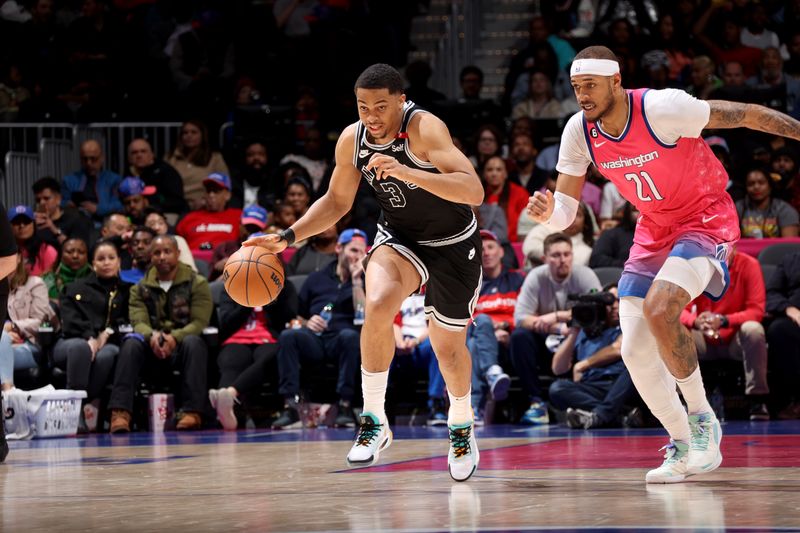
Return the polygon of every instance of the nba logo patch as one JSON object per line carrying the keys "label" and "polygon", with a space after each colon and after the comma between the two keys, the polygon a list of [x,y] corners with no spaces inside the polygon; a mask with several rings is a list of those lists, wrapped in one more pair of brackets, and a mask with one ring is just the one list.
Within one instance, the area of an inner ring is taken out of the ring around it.
{"label": "nba logo patch", "polygon": [[730,248],[729,248],[728,244],[725,243],[716,245],[715,258],[720,261],[727,263],[727,259],[729,252]]}

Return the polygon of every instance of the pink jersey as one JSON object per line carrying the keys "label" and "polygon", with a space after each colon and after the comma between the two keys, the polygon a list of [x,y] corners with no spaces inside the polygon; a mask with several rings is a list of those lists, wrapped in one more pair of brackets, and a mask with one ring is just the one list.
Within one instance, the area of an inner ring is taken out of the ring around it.
{"label": "pink jersey", "polygon": [[644,99],[649,89],[628,90],[630,114],[626,130],[616,139],[607,135],[594,123],[587,122],[584,115],[583,128],[591,158],[602,175],[614,183],[623,197],[635,205],[649,223],[663,227],[678,226],[693,219],[718,203],[714,211],[716,223],[708,225],[706,229],[723,243],[738,239],[738,223],[734,206],[725,190],[728,180],[727,173],[702,138],[681,137],[674,145],[665,144],[655,135],[648,122],[644,109]]}

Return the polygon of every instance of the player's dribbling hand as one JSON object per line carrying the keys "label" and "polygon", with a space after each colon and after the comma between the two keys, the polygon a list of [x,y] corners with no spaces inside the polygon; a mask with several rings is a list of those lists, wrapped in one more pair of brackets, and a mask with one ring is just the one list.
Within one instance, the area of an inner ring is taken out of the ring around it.
{"label": "player's dribbling hand", "polygon": [[396,178],[405,180],[406,172],[408,168],[393,157],[384,154],[374,153],[370,159],[366,166],[367,170],[374,170],[376,178],[379,180],[391,176]]}
{"label": "player's dribbling hand", "polygon": [[287,248],[287,242],[277,234],[268,234],[266,235],[251,237],[246,240],[241,244],[244,246],[258,246],[266,249],[271,252],[276,254],[281,252]]}
{"label": "player's dribbling hand", "polygon": [[555,204],[553,194],[550,190],[546,190],[545,193],[537,191],[530,197],[526,210],[527,215],[533,220],[539,223],[546,223],[552,215]]}

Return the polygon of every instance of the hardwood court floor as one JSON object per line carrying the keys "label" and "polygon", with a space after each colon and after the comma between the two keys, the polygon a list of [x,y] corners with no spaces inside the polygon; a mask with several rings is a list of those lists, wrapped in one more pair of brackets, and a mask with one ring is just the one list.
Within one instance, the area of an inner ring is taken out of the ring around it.
{"label": "hardwood court floor", "polygon": [[381,457],[380,465],[358,470],[346,470],[344,460],[352,434],[351,430],[258,431],[149,434],[32,441],[12,444],[11,454],[0,470],[0,531],[21,531],[173,531],[506,531],[544,529],[612,531],[622,529],[651,531],[800,530],[800,422],[725,423],[723,468],[679,485],[646,486],[643,473],[660,463],[659,447],[666,443],[661,430],[572,431],[560,426],[534,430],[511,426],[494,426],[478,429],[481,460],[479,471],[466,483],[453,483],[446,472],[446,431],[442,429],[395,427],[395,442]]}

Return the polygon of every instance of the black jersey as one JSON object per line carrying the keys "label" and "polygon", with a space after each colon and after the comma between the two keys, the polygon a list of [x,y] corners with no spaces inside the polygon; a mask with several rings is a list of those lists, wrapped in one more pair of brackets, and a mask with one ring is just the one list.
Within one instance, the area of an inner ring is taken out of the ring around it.
{"label": "black jersey", "polygon": [[394,140],[380,146],[367,141],[367,130],[360,121],[356,124],[354,164],[374,190],[383,212],[383,223],[395,232],[405,238],[426,246],[442,246],[460,241],[469,237],[477,225],[473,212],[469,206],[443,199],[424,189],[394,177],[387,177],[376,181],[374,170],[367,170],[366,165],[375,152],[393,157],[406,166],[433,173],[439,173],[435,166],[428,162],[419,160],[409,149],[407,127],[413,115],[425,111],[408,100],[403,107],[403,116],[400,129]]}

